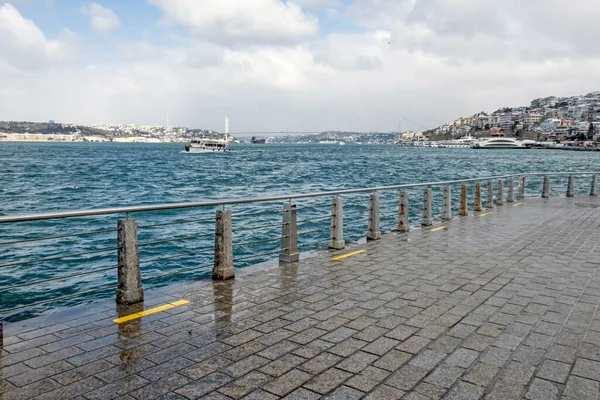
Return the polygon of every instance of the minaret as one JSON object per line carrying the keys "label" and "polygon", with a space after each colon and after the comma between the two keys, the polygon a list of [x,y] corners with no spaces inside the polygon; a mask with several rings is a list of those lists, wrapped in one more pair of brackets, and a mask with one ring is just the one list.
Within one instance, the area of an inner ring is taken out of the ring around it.
{"label": "minaret", "polygon": [[226,115],[225,120],[225,140],[228,141],[229,127],[229,119]]}

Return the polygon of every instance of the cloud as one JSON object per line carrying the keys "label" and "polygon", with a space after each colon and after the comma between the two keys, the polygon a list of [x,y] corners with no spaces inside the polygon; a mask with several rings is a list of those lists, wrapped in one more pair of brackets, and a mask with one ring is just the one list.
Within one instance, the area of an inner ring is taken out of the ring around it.
{"label": "cloud", "polygon": [[304,13],[299,6],[293,3],[285,4],[278,0],[221,0],[217,1],[209,0],[148,0],[163,12],[167,22],[180,25],[188,29],[191,35],[197,39],[225,46],[246,45],[286,45],[298,43],[308,38],[316,36],[318,32],[318,19],[312,15]]}
{"label": "cloud", "polygon": [[112,9],[104,7],[99,4],[94,2],[87,6],[83,8],[84,13],[90,16],[91,20],[91,26],[93,30],[99,33],[104,34],[109,32],[119,27],[120,25],[120,21],[118,17]]}
{"label": "cloud", "polygon": [[339,7],[343,2],[340,0],[292,0],[287,3],[293,3],[302,8],[309,9],[322,9]]}
{"label": "cloud", "polygon": [[10,4],[0,4],[0,61],[18,70],[30,70],[43,68],[53,63],[70,60],[76,56],[76,34],[65,28],[56,40],[49,40],[34,22],[23,17],[15,7]]}
{"label": "cloud", "polygon": [[381,59],[383,52],[389,48],[389,32],[381,31],[363,34],[332,34],[317,42],[313,46],[314,61],[335,68],[343,70],[374,70],[381,69],[383,66]]}

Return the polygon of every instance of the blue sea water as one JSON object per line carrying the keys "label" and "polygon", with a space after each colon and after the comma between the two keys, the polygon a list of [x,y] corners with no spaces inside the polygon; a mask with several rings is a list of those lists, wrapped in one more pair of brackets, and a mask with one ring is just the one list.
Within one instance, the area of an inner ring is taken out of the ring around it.
{"label": "blue sea water", "polygon": [[[55,143],[0,143],[0,216],[139,205],[226,200],[338,190],[544,171],[592,171],[597,168],[600,152],[535,151],[407,148],[370,145],[237,145],[227,154],[185,154],[180,144]],[[116,223],[123,214],[20,223],[0,224],[0,310],[38,302],[114,285],[116,281]],[[213,238],[209,236],[151,244],[165,240],[214,233],[215,206],[206,208],[134,213],[128,216],[138,221],[142,274],[147,288],[178,281],[203,278],[209,275],[212,256]],[[233,211],[234,253],[236,269],[275,258],[280,245],[282,201],[228,206]],[[303,251],[327,247],[330,197],[297,201],[299,221],[324,217],[299,223],[300,239]],[[344,196],[346,240],[358,240],[364,237],[367,226],[368,193],[362,195]],[[45,311],[114,295],[113,289],[0,314],[0,319],[13,320],[39,314]],[[397,191],[382,192],[382,226],[384,231],[394,230],[397,216]],[[412,222],[418,223],[421,189],[410,190]],[[101,233],[31,242],[9,243],[26,239],[102,231]],[[527,194],[539,195],[542,179],[531,179],[527,181]],[[566,186],[563,178],[554,178],[552,194],[564,194]],[[84,255],[16,265],[7,264],[56,257],[75,253]],[[434,208],[440,210],[441,187],[434,188]],[[72,277],[13,288],[8,287],[65,276]],[[577,191],[584,194],[590,185],[578,179]],[[190,220],[202,221],[148,227],[144,226]],[[203,250],[207,252],[179,257],[169,257]],[[104,271],[93,274],[79,275],[99,268]],[[188,273],[173,274],[192,267],[197,269]],[[456,186],[453,193],[455,200],[459,190]]]}

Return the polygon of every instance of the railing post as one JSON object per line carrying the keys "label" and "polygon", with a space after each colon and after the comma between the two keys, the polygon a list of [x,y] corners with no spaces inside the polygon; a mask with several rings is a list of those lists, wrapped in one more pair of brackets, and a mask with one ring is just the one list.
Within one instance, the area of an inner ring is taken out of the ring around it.
{"label": "railing post", "polygon": [[542,197],[543,198],[549,198],[549,177],[546,175],[543,180]]}
{"label": "railing post", "polygon": [[525,177],[520,177],[519,180],[518,192],[517,197],[518,200],[523,200],[525,197]]}
{"label": "railing post", "polygon": [[407,232],[410,230],[409,221],[409,208],[408,193],[409,192],[405,191],[400,192],[399,213],[398,232]]}
{"label": "railing post", "polygon": [[232,232],[232,214],[231,210],[216,210],[215,238],[214,259],[214,265],[212,273],[212,280],[224,280],[234,278],[235,274],[233,263]]}
{"label": "railing post", "polygon": [[137,231],[136,219],[119,219],[117,232],[118,240],[118,279],[116,295],[116,302],[119,304],[133,304],[143,301],[144,295],[141,280]]}
{"label": "railing post", "polygon": [[331,249],[341,249],[345,248],[345,243],[343,233],[343,206],[342,197],[337,196],[333,199],[332,206],[331,223],[331,227],[329,247]]}
{"label": "railing post", "polygon": [[508,185],[507,202],[510,203],[514,202],[514,181],[513,176],[510,176],[508,181]]}
{"label": "railing post", "polygon": [[566,197],[574,197],[574,179],[573,175],[568,177],[568,181]]}
{"label": "railing post", "polygon": [[279,262],[290,263],[299,261],[299,256],[297,244],[297,213],[296,204],[290,203],[285,203],[283,209],[282,238],[282,242],[283,248],[279,256]]}
{"label": "railing post", "polygon": [[480,212],[482,211],[481,192],[481,187],[480,182],[476,182],[474,186],[474,206],[473,211],[476,212]]}
{"label": "railing post", "polygon": [[590,190],[590,196],[598,196],[598,182],[597,175],[592,175],[591,185]]}
{"label": "railing post", "polygon": [[502,206],[504,203],[503,197],[504,193],[503,184],[504,183],[502,179],[499,179],[498,182],[498,193],[496,206]]}
{"label": "railing post", "polygon": [[380,195],[376,193],[370,195],[369,202],[369,216],[368,227],[367,240],[377,240],[381,239],[380,222]]}
{"label": "railing post", "polygon": [[468,214],[468,200],[467,202],[468,194],[468,188],[467,184],[463,184],[461,185],[460,198],[460,202],[459,215],[462,216],[467,216]]}
{"label": "railing post", "polygon": [[430,226],[433,224],[432,217],[432,190],[428,188],[424,190],[423,197],[423,209],[422,222],[422,226]]}
{"label": "railing post", "polygon": [[447,221],[452,219],[451,198],[451,188],[450,186],[446,186],[445,188],[444,186],[443,196],[442,219],[443,221]]}
{"label": "railing post", "polygon": [[494,207],[494,198],[493,183],[490,179],[487,184],[487,191],[486,208],[489,209],[493,209]]}

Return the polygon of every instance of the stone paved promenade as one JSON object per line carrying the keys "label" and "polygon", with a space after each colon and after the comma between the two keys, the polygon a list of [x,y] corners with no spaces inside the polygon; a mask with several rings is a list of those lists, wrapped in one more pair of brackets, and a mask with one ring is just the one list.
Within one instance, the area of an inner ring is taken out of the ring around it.
{"label": "stone paved promenade", "polygon": [[[287,266],[238,276],[237,280],[217,283],[206,282],[148,293],[146,308],[184,299],[191,303],[119,325],[112,322],[117,312],[111,302],[91,306],[58,319],[39,319],[7,326],[0,361],[0,399],[240,399],[437,399],[595,399],[599,398],[600,360],[600,209],[595,198],[528,199],[518,206],[504,205],[488,215],[456,218],[440,230],[415,230],[403,235],[385,235],[381,241],[354,246],[336,254],[365,249],[365,253],[332,262],[330,252]],[[121,315],[141,310],[118,310]]]}

